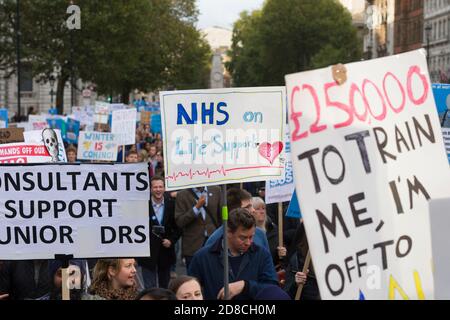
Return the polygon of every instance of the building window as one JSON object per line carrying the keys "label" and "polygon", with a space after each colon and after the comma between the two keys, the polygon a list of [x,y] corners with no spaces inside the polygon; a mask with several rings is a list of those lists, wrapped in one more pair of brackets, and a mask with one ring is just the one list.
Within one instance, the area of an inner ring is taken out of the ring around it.
{"label": "building window", "polygon": [[436,33],[437,25],[435,21],[433,24],[432,34],[433,32],[432,36],[432,40],[436,40],[436,36],[437,32]]}
{"label": "building window", "polygon": [[32,92],[33,90],[33,81],[32,74],[31,65],[27,64],[23,64],[21,67],[20,92]]}

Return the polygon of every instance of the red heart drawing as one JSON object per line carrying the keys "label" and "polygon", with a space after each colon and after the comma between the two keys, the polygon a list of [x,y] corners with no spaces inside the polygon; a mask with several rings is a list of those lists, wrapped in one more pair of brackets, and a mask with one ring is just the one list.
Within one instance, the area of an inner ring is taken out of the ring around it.
{"label": "red heart drawing", "polygon": [[283,148],[283,143],[280,141],[278,141],[271,144],[267,142],[261,143],[258,150],[260,155],[266,159],[272,164],[274,160],[281,152]]}

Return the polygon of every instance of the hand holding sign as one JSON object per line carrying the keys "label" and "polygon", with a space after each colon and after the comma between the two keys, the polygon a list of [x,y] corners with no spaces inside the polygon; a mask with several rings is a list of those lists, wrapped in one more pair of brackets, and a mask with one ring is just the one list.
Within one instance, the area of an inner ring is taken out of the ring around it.
{"label": "hand holding sign", "polygon": [[206,201],[206,196],[204,195],[202,195],[198,200],[195,206],[198,209],[202,208],[205,205]]}

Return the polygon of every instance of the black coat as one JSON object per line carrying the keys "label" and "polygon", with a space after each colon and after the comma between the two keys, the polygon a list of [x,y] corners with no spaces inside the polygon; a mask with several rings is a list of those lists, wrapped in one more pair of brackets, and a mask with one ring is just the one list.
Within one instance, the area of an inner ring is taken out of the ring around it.
{"label": "black coat", "polygon": [[[159,223],[152,206],[152,201],[150,200],[149,208],[150,232],[150,257],[145,257],[137,258],[139,265],[152,269],[158,266],[158,268],[168,268],[176,262],[175,245],[181,235],[181,231],[175,223],[175,214],[174,216],[175,205],[174,201],[166,194],[164,196],[164,211],[162,224]],[[154,232],[152,232],[154,226],[164,226],[165,232],[158,237]],[[167,239],[171,241],[171,245],[169,248],[165,248],[162,244],[162,239]]]}
{"label": "black coat", "polygon": [[37,284],[35,280],[35,269],[34,260],[17,260],[15,261],[4,261],[0,267],[0,294],[9,293],[9,299],[13,300],[36,299],[40,298],[49,293],[51,288],[50,283],[53,279],[50,279],[48,265],[48,260],[42,260],[37,279]]}

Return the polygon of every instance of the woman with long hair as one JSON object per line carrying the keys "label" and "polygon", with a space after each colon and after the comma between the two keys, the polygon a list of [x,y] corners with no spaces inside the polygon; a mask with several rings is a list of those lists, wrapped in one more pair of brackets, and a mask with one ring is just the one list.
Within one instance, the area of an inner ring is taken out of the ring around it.
{"label": "woman with long hair", "polygon": [[94,270],[93,282],[89,288],[88,293],[92,295],[96,295],[108,300],[134,300],[138,293],[136,282],[136,264],[135,259],[99,259],[96,264]]}

